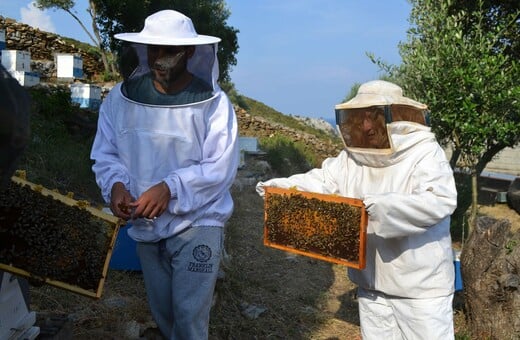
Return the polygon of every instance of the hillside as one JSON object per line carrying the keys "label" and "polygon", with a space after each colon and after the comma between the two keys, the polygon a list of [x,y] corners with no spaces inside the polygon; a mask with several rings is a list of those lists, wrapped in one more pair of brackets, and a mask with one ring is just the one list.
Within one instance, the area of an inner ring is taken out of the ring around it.
{"label": "hillside", "polygon": [[[336,154],[342,147],[340,140],[332,133],[323,129],[316,128],[317,124],[311,120],[304,121],[277,111],[265,104],[248,97],[240,95],[231,83],[229,96],[235,105],[240,127],[240,136],[259,137],[261,146],[265,138],[281,135],[289,141],[300,145],[299,149],[304,153],[303,157],[307,159],[310,165],[318,165],[325,158]],[[84,76],[83,82],[99,85],[108,90],[113,84],[102,82],[103,67],[99,54],[93,46],[51,33],[41,31],[25,24],[19,23],[11,19],[0,16],[0,29],[5,30],[6,40],[6,49],[21,50],[28,50],[31,54],[31,69],[40,74],[42,85],[56,83],[56,70],[55,57],[57,53],[80,54],[83,60]],[[84,119],[84,114],[73,109],[71,115],[66,119],[80,121]],[[57,84],[62,87],[59,91],[67,89],[67,84]],[[94,116],[90,125],[95,124]]]}
{"label": "hillside", "polygon": [[239,125],[239,132],[241,136],[248,136],[260,138],[260,144],[262,147],[262,140],[277,135],[281,135],[286,137],[292,141],[303,145],[307,148],[308,152],[312,154],[313,166],[319,165],[324,158],[334,156],[341,150],[342,144],[339,138],[334,134],[329,133],[325,130],[321,130],[291,116],[285,115],[277,111],[262,103],[246,97],[241,98],[248,103],[247,110],[239,106],[235,105],[235,109]]}
{"label": "hillside", "polygon": [[[263,246],[263,200],[255,193],[254,186],[259,179],[275,176],[264,160],[250,162],[240,170],[232,190],[235,210],[226,227],[225,247],[227,252],[223,275],[218,284],[210,324],[210,340],[247,339],[360,339],[355,286],[346,278],[345,267],[283,252]],[[32,89],[33,96],[36,100],[32,119],[33,137],[20,167],[28,170],[29,180],[63,192],[72,191],[77,195],[96,196],[99,191],[94,183],[88,157],[96,114],[75,108],[67,104],[68,98],[66,91],[50,95],[44,89]],[[110,269],[106,279],[104,293],[100,300],[94,300],[50,286],[31,286],[31,307],[43,322],[50,319],[63,321],[69,335],[63,339],[158,339],[152,331],[155,326],[146,302],[143,279],[140,272]],[[242,131],[270,133],[280,132],[306,136],[311,140],[320,141],[318,137],[250,113],[237,106],[237,113]],[[461,339],[470,339],[465,324],[462,295],[458,294],[455,303],[456,330]],[[487,209],[486,213],[493,215],[499,210]]]}

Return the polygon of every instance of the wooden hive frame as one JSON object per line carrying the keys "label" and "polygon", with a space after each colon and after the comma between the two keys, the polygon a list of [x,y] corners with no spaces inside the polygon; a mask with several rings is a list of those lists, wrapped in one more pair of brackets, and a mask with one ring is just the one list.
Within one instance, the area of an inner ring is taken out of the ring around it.
{"label": "wooden hive frame", "polygon": [[96,289],[88,290],[70,283],[57,280],[47,277],[43,277],[30,272],[24,268],[19,268],[10,263],[0,263],[0,270],[1,270],[33,280],[73,292],[78,294],[97,299],[101,297],[111,258],[119,230],[124,221],[114,216],[94,207],[90,206],[88,202],[76,200],[72,198],[72,194],[67,195],[63,195],[56,191],[50,190],[39,185],[32,183],[21,177],[13,176],[10,180],[20,185],[29,187],[35,192],[45,196],[49,196],[56,200],[56,203],[63,205],[63,209],[76,206],[87,211],[91,215],[93,220],[98,221],[108,228],[107,238],[106,238],[108,246],[102,253],[107,255],[104,258],[102,270]]}
{"label": "wooden hive frame", "polygon": [[364,269],[366,262],[366,232],[368,217],[362,200],[340,196],[299,191],[294,189],[285,189],[273,187],[265,187],[264,212],[264,245],[281,250],[359,269]]}

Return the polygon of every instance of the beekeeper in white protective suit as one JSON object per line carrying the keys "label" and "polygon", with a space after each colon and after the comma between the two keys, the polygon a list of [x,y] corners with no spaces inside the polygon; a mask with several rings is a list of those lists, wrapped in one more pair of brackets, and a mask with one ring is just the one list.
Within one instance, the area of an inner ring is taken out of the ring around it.
{"label": "beekeeper in white protective suit", "polygon": [[98,127],[91,154],[94,161],[93,170],[105,200],[110,203],[113,214],[130,221],[129,235],[136,241],[150,307],[154,318],[163,336],[169,339],[207,339],[209,314],[221,256],[224,225],[232,213],[233,203],[229,190],[235,177],[239,161],[237,145],[237,121],[231,102],[217,85],[218,74],[217,45],[219,38],[198,34],[189,18],[174,10],[164,10],[148,16],[141,32],[116,34],[115,37],[130,44],[125,55],[131,62],[122,62],[125,80],[112,89],[100,108]]}
{"label": "beekeeper in white protective suit", "polygon": [[336,121],[346,147],[337,157],[326,159],[321,166],[306,173],[257,183],[257,190],[260,195],[264,195],[264,185],[286,188],[294,187],[299,190],[329,194],[336,194],[363,200],[369,215],[367,232],[366,269],[360,270],[349,268],[349,277],[357,285],[361,331],[364,339],[454,339],[452,304],[454,289],[454,270],[450,229],[450,216],[456,207],[457,196],[453,174],[445,155],[428,125],[427,106],[402,95],[402,89],[393,83],[377,80],[361,85],[355,97],[349,101],[336,106]]}

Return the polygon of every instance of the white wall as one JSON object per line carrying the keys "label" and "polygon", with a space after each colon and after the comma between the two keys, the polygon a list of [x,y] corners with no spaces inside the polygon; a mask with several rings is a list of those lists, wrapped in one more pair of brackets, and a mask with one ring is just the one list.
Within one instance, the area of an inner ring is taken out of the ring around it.
{"label": "white wall", "polygon": [[516,176],[520,176],[520,145],[515,148],[507,148],[501,151],[494,160],[487,165],[485,171],[493,172],[497,172],[510,174]]}
{"label": "white wall", "polygon": [[[516,146],[515,148],[506,148],[499,153],[487,166],[484,170],[485,172],[500,173],[515,176],[520,176],[520,146]],[[449,159],[451,155],[451,148],[446,146],[445,151],[448,158]]]}

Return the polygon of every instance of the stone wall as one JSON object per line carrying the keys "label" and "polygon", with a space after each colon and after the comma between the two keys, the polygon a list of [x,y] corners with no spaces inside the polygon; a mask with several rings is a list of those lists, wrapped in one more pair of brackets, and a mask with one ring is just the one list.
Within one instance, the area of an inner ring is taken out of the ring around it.
{"label": "stone wall", "polygon": [[76,54],[82,56],[83,66],[83,71],[85,78],[91,78],[103,72],[104,68],[100,56],[90,51],[84,50],[72,44],[68,43],[60,36],[52,33],[42,31],[25,24],[17,22],[12,19],[0,16],[0,29],[5,30],[6,49],[11,50],[21,50],[30,52],[33,65],[32,70],[40,73],[41,79],[56,77],[55,54],[59,53]]}
{"label": "stone wall", "polygon": [[332,138],[329,140],[325,140],[318,138],[314,135],[295,130],[281,124],[273,123],[261,117],[248,114],[245,110],[235,106],[239,127],[239,132],[241,136],[248,137],[269,137],[278,134],[284,135],[294,141],[300,142],[312,149],[315,150],[320,162],[327,157],[337,156],[344,146],[338,142],[334,142]]}

